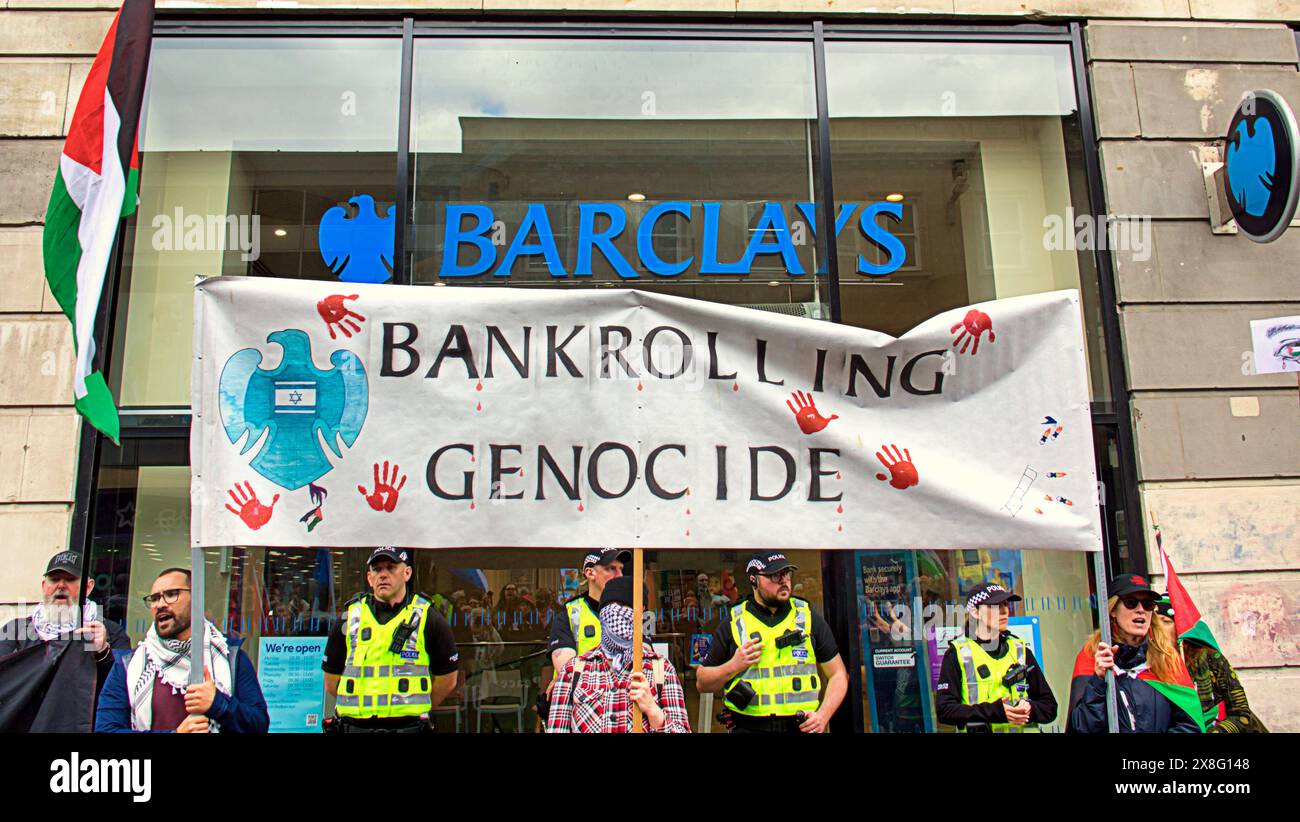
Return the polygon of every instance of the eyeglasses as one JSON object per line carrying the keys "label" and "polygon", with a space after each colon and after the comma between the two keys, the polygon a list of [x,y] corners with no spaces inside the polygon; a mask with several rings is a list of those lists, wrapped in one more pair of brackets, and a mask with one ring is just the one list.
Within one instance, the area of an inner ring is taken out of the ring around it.
{"label": "eyeglasses", "polygon": [[147,607],[152,608],[156,607],[160,602],[170,605],[176,603],[179,597],[180,593],[190,591],[190,588],[174,588],[165,590],[141,597]]}
{"label": "eyeglasses", "polygon": [[761,575],[773,581],[786,581],[792,579],[792,575],[793,573],[791,569],[786,569]]}
{"label": "eyeglasses", "polygon": [[1129,597],[1122,597],[1120,601],[1128,610],[1137,610],[1140,608],[1145,611],[1152,612],[1155,610],[1155,600],[1143,597],[1127,596]]}

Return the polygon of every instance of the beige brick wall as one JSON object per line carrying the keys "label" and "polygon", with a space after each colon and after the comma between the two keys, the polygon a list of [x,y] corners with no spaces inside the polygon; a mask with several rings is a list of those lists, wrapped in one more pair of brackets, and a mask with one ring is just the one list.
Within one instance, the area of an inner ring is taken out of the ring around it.
{"label": "beige brick wall", "polygon": [[[1295,375],[1254,375],[1250,366],[1249,319],[1300,313],[1300,231],[1293,229],[1272,245],[1257,245],[1239,236],[1211,234],[1198,148],[1220,140],[1244,92],[1271,87],[1300,109],[1300,83],[1294,34],[1284,25],[1093,21],[1086,31],[1109,211],[1152,216],[1154,252],[1144,261],[1128,250],[1114,253],[1145,519],[1153,512],[1162,524],[1165,545],[1199,608],[1247,684],[1253,705],[1273,730],[1300,730],[1299,700],[1291,686],[1300,672],[1300,609],[1296,604],[1300,567],[1300,404]],[[1216,4],[1191,1],[1193,14],[1215,14]],[[1255,11],[1264,5],[1245,3],[1233,6]]]}
{"label": "beige brick wall", "polygon": [[62,142],[91,59],[101,43],[117,2],[66,1],[41,3],[0,2],[0,72],[0,174],[6,194],[0,201],[0,302],[0,476],[0,532],[6,536],[0,551],[0,610],[20,610],[39,597],[39,579],[48,557],[67,546],[74,487],[79,421],[71,406],[73,349],[70,326],[45,286],[41,249],[41,229]]}

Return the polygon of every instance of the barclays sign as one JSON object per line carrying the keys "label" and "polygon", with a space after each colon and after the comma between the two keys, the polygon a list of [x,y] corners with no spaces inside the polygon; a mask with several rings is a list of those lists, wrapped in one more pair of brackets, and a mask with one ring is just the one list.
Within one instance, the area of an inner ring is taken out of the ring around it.
{"label": "barclays sign", "polygon": [[[783,203],[767,202],[748,229],[748,238],[738,259],[725,259],[720,250],[724,219],[722,201],[676,201],[657,202],[632,221],[625,204],[614,202],[585,202],[561,205],[528,202],[508,242],[502,242],[501,223],[491,204],[447,204],[441,240],[439,278],[508,277],[519,261],[534,261],[554,278],[591,277],[600,259],[621,279],[639,279],[643,271],[669,279],[689,272],[701,276],[750,275],[759,260],[776,262],[793,278],[810,274],[800,256],[791,222],[800,223],[816,238],[817,206],[811,202],[796,203],[793,222]],[[392,207],[384,218],[377,217],[373,198],[362,194],[349,201],[358,209],[354,217],[339,206],[327,212],[320,225],[320,249],[325,262],[343,282],[387,282],[392,273],[394,219]],[[857,254],[856,272],[875,277],[891,274],[906,264],[906,248],[890,228],[903,220],[903,206],[895,201],[866,204],[840,203],[833,226],[838,240],[852,222],[857,233],[880,252],[880,262]],[[695,228],[701,242],[699,253],[667,260],[653,242],[657,231],[668,218]],[[571,246],[568,230],[557,239],[553,209],[564,208],[563,227],[576,205],[577,230]],[[571,265],[565,266],[560,242],[569,246]]]}

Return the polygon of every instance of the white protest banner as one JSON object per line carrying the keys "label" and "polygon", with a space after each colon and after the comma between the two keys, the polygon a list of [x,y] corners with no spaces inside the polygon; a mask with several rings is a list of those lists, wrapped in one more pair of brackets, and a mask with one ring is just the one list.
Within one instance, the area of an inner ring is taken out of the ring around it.
{"label": "white protest banner", "polygon": [[857,328],[639,291],[407,287],[220,277],[197,283],[192,438],[194,545],[481,547],[600,547],[751,549],[1100,549],[1101,541],[1081,319],[1076,291],[1018,297],[945,312],[898,338]]}
{"label": "white protest banner", "polygon": [[1255,368],[1257,374],[1286,372],[1300,372],[1300,315],[1256,320],[1250,322]]}

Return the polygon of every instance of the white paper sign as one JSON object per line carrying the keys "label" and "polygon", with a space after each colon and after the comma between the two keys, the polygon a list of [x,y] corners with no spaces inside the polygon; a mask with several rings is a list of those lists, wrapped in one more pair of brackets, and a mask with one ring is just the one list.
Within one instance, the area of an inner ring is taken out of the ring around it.
{"label": "white paper sign", "polygon": [[1300,315],[1251,321],[1251,332],[1256,373],[1300,372]]}
{"label": "white paper sign", "polygon": [[861,549],[1100,549],[1101,540],[1081,321],[1076,291],[1019,297],[945,312],[898,338],[858,328],[640,291],[404,287],[221,277],[196,285],[192,455],[193,542],[197,545],[479,547],[583,547]]}

